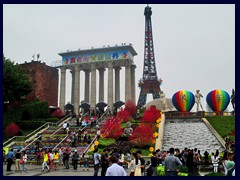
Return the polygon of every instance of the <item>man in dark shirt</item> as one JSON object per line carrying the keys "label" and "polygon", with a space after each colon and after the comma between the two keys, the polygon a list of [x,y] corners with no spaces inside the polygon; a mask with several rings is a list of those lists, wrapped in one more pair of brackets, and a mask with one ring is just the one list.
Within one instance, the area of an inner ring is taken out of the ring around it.
{"label": "man in dark shirt", "polygon": [[143,157],[142,156],[142,151],[141,150],[137,150],[136,152],[139,159],[141,163],[141,170],[142,176],[144,176],[145,170],[145,161]]}
{"label": "man in dark shirt", "polygon": [[153,152],[153,156],[151,158],[151,167],[153,174],[153,176],[157,176],[157,170],[158,160],[156,156],[156,152]]}
{"label": "man in dark shirt", "polygon": [[13,158],[14,156],[13,149],[10,149],[10,150],[7,155],[6,157],[7,159],[7,171],[12,171],[11,168],[12,163],[13,165]]}
{"label": "man in dark shirt", "polygon": [[108,166],[109,168],[108,155],[109,151],[106,149],[103,150],[103,155],[101,157],[101,168],[102,166],[101,176],[105,176]]}
{"label": "man in dark shirt", "polygon": [[76,170],[77,170],[77,166],[79,157],[79,155],[76,149],[75,151],[72,158],[73,160],[73,169]]}
{"label": "man in dark shirt", "polygon": [[67,148],[63,154],[63,159],[65,163],[66,169],[69,169],[69,154]]}

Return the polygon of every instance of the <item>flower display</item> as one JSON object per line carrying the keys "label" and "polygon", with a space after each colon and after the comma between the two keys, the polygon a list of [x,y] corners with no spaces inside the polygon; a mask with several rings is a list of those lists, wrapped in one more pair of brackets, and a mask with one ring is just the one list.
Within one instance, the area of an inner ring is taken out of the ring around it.
{"label": "flower display", "polygon": [[155,139],[158,135],[158,133],[156,131],[154,134],[153,132],[153,136]]}
{"label": "flower display", "polygon": [[153,152],[154,150],[153,146],[152,148],[151,146],[149,149],[150,152]]}
{"label": "flower display", "polygon": [[95,146],[98,146],[99,144],[98,140],[97,142],[96,140],[94,143]]}
{"label": "flower display", "polygon": [[156,142],[156,140],[154,138],[151,142],[153,143],[151,144],[155,144]]}
{"label": "flower display", "polygon": [[152,154],[151,152],[148,156],[150,157],[154,155]]}
{"label": "flower display", "polygon": [[156,127],[159,128],[159,124],[156,124]]}

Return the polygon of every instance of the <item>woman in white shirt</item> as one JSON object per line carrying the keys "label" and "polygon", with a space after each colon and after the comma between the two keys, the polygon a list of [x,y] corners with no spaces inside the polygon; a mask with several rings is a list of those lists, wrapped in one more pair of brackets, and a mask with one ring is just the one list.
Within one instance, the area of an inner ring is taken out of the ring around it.
{"label": "woman in white shirt", "polygon": [[[134,176],[136,168],[140,168],[141,168],[141,162],[140,161],[138,158],[136,153],[134,153],[133,152],[132,157],[133,158],[129,164],[128,162],[128,167],[130,170],[130,176]],[[140,169],[140,173],[141,171],[141,169]]]}

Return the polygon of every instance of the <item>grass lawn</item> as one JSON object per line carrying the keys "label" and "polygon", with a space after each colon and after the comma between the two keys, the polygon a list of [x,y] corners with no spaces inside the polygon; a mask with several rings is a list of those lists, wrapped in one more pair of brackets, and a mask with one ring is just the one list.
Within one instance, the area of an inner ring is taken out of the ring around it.
{"label": "grass lawn", "polygon": [[232,132],[232,130],[235,130],[235,116],[211,116],[206,118],[209,122],[219,134],[223,139],[224,137],[224,136],[228,135],[232,141],[235,141],[235,136],[230,136],[230,135]]}

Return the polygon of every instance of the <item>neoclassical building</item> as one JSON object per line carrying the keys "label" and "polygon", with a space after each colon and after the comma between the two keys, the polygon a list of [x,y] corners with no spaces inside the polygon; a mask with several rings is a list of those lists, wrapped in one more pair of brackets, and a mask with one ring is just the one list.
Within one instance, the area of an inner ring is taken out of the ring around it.
{"label": "neoclassical building", "polygon": [[[126,68],[125,69],[125,100],[121,100],[126,102],[128,100],[135,102],[135,70],[136,66],[134,63],[134,56],[137,54],[131,44],[127,45],[124,43],[120,45],[110,46],[99,48],[94,48],[82,50],[80,49],[76,51],[70,51],[64,52],[59,54],[62,58],[61,62],[55,62],[53,65],[61,70],[60,89],[60,103],[59,105],[61,109],[64,109],[65,102],[66,86],[66,70],[69,69],[71,73],[72,77],[72,81],[71,102],[74,106],[74,110],[77,115],[79,112],[79,107],[81,100],[89,103],[92,109],[96,109],[96,103],[104,101],[104,92],[107,91],[107,102],[106,102],[112,111],[114,102],[120,100],[120,90],[122,90],[120,82],[120,75],[122,67]],[[80,90],[83,90],[82,83],[80,87],[80,79],[82,79],[85,78],[84,91],[84,99],[80,99]],[[104,78],[106,69],[108,69],[107,80],[107,90],[104,89]],[[99,76],[99,92],[96,91],[96,74],[98,70]],[[84,71],[85,77],[80,77],[80,71]],[[96,96],[97,92],[99,98],[97,101]],[[113,88],[113,84],[115,84],[115,88]],[[116,89],[114,94],[113,89]]]}

